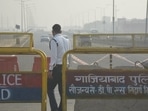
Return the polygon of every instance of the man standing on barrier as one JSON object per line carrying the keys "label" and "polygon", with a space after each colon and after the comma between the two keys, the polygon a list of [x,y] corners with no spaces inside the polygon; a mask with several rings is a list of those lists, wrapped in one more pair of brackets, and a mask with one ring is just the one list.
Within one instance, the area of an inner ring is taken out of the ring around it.
{"label": "man standing on barrier", "polygon": [[[70,47],[69,43],[68,43],[66,38],[60,33],[62,33],[61,28],[62,27],[58,24],[54,24],[56,25],[53,25],[52,30],[53,37],[50,42],[49,46],[50,48],[51,56],[50,56],[51,58],[49,66],[51,67],[49,67],[48,80],[48,85],[47,83],[48,89],[48,94],[51,110],[52,111],[62,111],[62,60],[64,53],[70,49]],[[58,89],[60,97],[60,104],[58,105],[55,97],[54,90],[57,85],[58,85]]]}

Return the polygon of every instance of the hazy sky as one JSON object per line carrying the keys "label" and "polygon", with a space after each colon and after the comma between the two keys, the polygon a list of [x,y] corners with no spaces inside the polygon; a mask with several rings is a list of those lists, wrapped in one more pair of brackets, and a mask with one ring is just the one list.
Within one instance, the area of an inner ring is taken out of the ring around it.
{"label": "hazy sky", "polygon": [[[59,23],[64,26],[67,25],[78,25],[78,24],[82,25],[82,24],[96,20],[101,20],[103,15],[104,16],[108,16],[112,17],[113,13],[112,3],[113,5],[113,0],[23,0],[26,7],[26,15],[29,16],[33,16],[33,20],[31,17],[26,17],[26,21],[30,21],[30,22],[34,21],[36,25],[40,26],[44,26],[50,28],[53,24],[58,23]],[[138,18],[142,19],[146,17],[146,4],[147,0],[114,0],[115,2],[115,18],[119,18],[123,17],[131,19],[132,18]],[[12,26],[16,24],[20,24],[21,22],[21,10],[20,6],[21,6],[20,1],[22,0],[0,0],[0,22],[1,26],[0,27],[8,27]]]}

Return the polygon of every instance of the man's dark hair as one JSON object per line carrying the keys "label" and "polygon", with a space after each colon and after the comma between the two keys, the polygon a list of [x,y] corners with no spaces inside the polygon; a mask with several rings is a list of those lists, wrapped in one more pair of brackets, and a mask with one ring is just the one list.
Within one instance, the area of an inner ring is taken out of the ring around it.
{"label": "man's dark hair", "polygon": [[54,24],[52,28],[52,30],[56,33],[61,33],[61,26],[58,24]]}

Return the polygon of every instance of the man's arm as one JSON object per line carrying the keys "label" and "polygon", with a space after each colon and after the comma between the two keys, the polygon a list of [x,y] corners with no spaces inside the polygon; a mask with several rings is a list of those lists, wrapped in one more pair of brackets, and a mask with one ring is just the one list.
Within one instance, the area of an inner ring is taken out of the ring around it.
{"label": "man's arm", "polygon": [[52,39],[50,46],[51,44],[51,50],[50,48],[51,54],[50,58],[51,57],[50,64],[49,67],[50,65],[49,70],[53,70],[53,68],[56,64],[57,56],[57,43],[53,40]]}

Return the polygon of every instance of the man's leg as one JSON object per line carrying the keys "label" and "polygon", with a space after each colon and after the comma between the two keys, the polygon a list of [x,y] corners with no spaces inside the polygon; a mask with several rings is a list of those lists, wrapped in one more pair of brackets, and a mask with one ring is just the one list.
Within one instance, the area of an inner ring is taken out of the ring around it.
{"label": "man's leg", "polygon": [[57,104],[55,97],[54,90],[57,84],[55,80],[54,82],[54,79],[48,79],[48,93],[49,101],[51,109],[51,111],[57,110],[58,109]]}
{"label": "man's leg", "polygon": [[62,83],[59,83],[58,86],[58,88],[60,96],[61,100],[60,98],[59,110],[60,111],[62,111]]}

